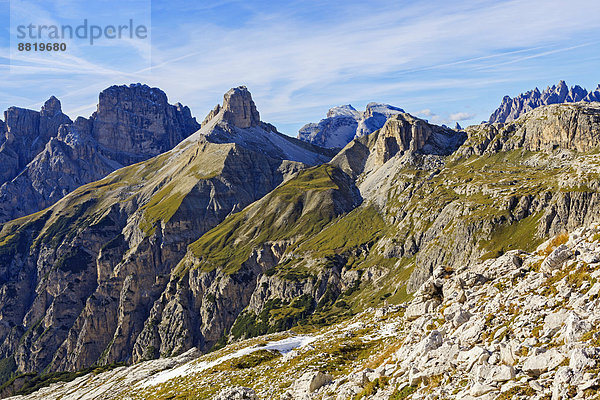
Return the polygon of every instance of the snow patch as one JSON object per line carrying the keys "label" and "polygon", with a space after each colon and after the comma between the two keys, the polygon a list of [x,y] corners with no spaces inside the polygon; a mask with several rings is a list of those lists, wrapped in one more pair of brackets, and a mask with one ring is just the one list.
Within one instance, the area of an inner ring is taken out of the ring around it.
{"label": "snow patch", "polygon": [[302,335],[300,336],[295,336],[280,340],[269,342],[265,346],[259,345],[241,349],[233,353],[224,356],[212,361],[206,361],[198,362],[194,360],[175,368],[166,371],[160,372],[145,380],[137,385],[142,388],[146,388],[164,383],[172,379],[185,376],[204,371],[229,360],[247,355],[260,350],[273,350],[278,351],[284,355],[295,349],[307,346],[318,338],[313,336]]}

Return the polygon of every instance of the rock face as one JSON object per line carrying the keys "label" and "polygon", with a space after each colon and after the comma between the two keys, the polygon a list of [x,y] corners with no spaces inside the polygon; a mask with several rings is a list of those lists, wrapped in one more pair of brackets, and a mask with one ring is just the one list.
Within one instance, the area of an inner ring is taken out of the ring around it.
{"label": "rock face", "polygon": [[0,149],[0,162],[8,167],[4,171],[9,177],[0,188],[0,223],[38,211],[52,204],[81,185],[100,179],[117,169],[153,157],[170,149],[199,128],[189,109],[179,104],[169,105],[165,93],[158,89],[139,84],[127,86],[113,86],[100,93],[98,109],[89,119],[79,117],[74,123],[60,111],[60,103],[55,97],[48,100],[40,112],[11,108],[5,114],[9,129],[6,134],[7,139]]}
{"label": "rock face", "polygon": [[381,128],[389,117],[405,112],[402,109],[385,104],[375,103],[369,103],[364,112],[359,112],[350,105],[335,107],[329,110],[326,118],[317,123],[311,123],[306,125],[299,130],[298,139],[327,148],[341,148],[355,138],[367,135]]}
{"label": "rock face", "polygon": [[241,86],[236,88],[233,88],[224,95],[223,108],[222,106],[224,120],[239,128],[249,128],[252,126],[257,126],[260,122],[260,117],[255,105],[249,92],[245,86]]}
{"label": "rock face", "polygon": [[113,86],[100,93],[97,110],[89,119],[89,132],[83,132],[80,124],[77,134],[89,135],[99,143],[102,155],[109,159],[119,162],[123,166],[142,161],[171,149],[185,138],[200,128],[191,114],[190,109],[178,103],[174,105],[169,104],[165,93],[159,89],[139,84],[125,86]]}
{"label": "rock face", "polygon": [[315,165],[329,161],[335,155],[333,151],[298,140],[279,133],[273,125],[260,121],[259,114],[249,91],[244,85],[230,90],[224,96],[222,106],[218,105],[208,114],[203,123],[207,128],[203,133],[206,139],[214,143],[236,143],[248,149],[265,154],[273,158],[297,161],[310,165]]}
{"label": "rock face", "polygon": [[42,150],[49,139],[57,136],[59,128],[62,124],[68,124],[72,122],[69,117],[62,113],[60,101],[53,96],[46,101],[40,112],[14,107],[9,108],[4,114],[4,121],[0,130],[3,137],[0,141],[0,163],[2,167],[0,174],[0,184],[9,181],[17,176],[36,155]]}
{"label": "rock face", "polygon": [[600,84],[595,91],[589,92],[577,85],[573,87],[569,88],[564,81],[560,81],[558,85],[554,85],[540,92],[538,88],[521,94],[514,98],[507,96],[504,97],[499,108],[490,115],[489,123],[499,122],[503,123],[515,120],[525,113],[541,106],[553,104],[566,103],[573,103],[582,101],[587,102],[596,102],[600,101]]}

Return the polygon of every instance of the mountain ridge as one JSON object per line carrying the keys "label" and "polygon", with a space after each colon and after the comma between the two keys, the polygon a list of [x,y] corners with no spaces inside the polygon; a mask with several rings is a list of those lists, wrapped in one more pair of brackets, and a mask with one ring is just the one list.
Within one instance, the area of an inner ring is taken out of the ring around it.
{"label": "mountain ridge", "polygon": [[600,101],[600,83],[594,91],[588,91],[578,85],[569,88],[562,79],[557,85],[549,86],[541,92],[538,88],[520,94],[513,98],[506,96],[502,99],[500,106],[491,115],[488,122],[492,123],[497,122],[503,123],[515,120],[527,112],[544,105],[579,102],[596,102]]}
{"label": "mountain ridge", "polygon": [[[19,167],[19,172],[5,181],[0,188],[0,223],[38,211],[51,205],[67,194],[83,184],[98,180],[119,168],[139,162],[169,150],[186,137],[200,128],[188,108],[180,104],[173,106],[168,103],[166,94],[159,89],[139,84],[133,84],[128,86],[112,86],[101,92],[97,109],[88,119],[79,116],[74,122],[60,112],[60,101],[53,97],[45,104],[38,118],[42,122],[60,120],[45,125],[52,127],[52,132],[40,136],[35,151]],[[9,117],[16,112],[28,116],[35,116],[32,112],[11,108],[6,114],[9,128],[14,121],[23,121],[21,117]],[[8,139],[0,148],[0,157],[10,148]],[[9,129],[7,137],[15,136]],[[27,124],[26,120],[19,124]]]}

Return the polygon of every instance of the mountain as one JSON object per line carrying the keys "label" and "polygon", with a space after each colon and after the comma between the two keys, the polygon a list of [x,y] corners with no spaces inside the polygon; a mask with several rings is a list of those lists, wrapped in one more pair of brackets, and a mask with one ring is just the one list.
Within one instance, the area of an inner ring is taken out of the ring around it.
{"label": "mountain", "polygon": [[[152,313],[164,297],[179,293],[175,268],[186,252],[186,247],[228,216],[262,197],[309,165],[294,159],[327,161],[326,151],[281,135],[270,126],[260,121],[249,92],[244,88],[236,88],[226,94],[220,110],[199,130],[171,150],[147,160],[118,170],[101,180],[79,187],[46,210],[5,223],[0,234],[0,307],[2,314],[0,354],[20,371],[33,372],[74,370],[126,360],[130,362],[172,353],[195,346],[207,347],[228,321],[219,318],[212,327],[206,319],[191,321],[215,331],[205,337],[181,318],[170,326],[161,324]],[[153,348],[147,333],[149,327],[193,333],[198,336],[169,336],[170,343]],[[81,133],[76,122],[68,131]],[[285,152],[292,160],[274,157]],[[177,309],[165,315],[177,319]],[[108,154],[110,150],[103,146],[99,150]],[[227,134],[232,135],[229,143],[224,139]]]}
{"label": "mountain", "polygon": [[472,266],[453,269],[440,267],[415,295],[414,299],[401,306],[383,305],[361,312],[349,320],[310,330],[272,334],[238,342],[206,355],[193,350],[176,357],[147,361],[127,367],[118,367],[108,371],[100,369],[64,383],[40,382],[45,388],[16,400],[53,400],[142,398],[163,399],[172,396],[220,400],[241,399],[371,399],[386,400],[430,398],[493,399],[593,398],[598,392],[598,310],[599,276],[600,228],[593,226],[557,236],[543,243],[532,254],[515,250]]}
{"label": "mountain", "polygon": [[15,178],[38,153],[42,151],[46,143],[52,138],[57,136],[59,128],[62,124],[72,124],[71,118],[62,113],[60,101],[53,96],[45,102],[40,112],[16,107],[12,107],[4,112],[4,121],[0,121],[0,162],[2,166],[2,172],[0,172],[0,184]]}
{"label": "mountain", "polygon": [[5,222],[12,219],[39,211],[54,203],[81,185],[98,180],[118,169],[147,159],[169,150],[182,140],[200,128],[188,108],[180,104],[170,105],[163,91],[143,85],[137,84],[128,86],[113,86],[100,93],[97,110],[89,119],[78,117],[74,123],[61,112],[60,101],[53,97],[46,102],[40,113],[12,107],[5,114],[5,140],[0,149],[0,161],[4,167],[5,178],[0,189],[0,222]]}
{"label": "mountain", "polygon": [[317,145],[328,148],[335,148],[340,149],[355,138],[367,135],[381,128],[389,117],[404,112],[402,109],[385,104],[373,103],[369,103],[364,112],[359,112],[350,105],[345,105],[332,108],[328,111],[326,118],[317,123],[308,123],[299,130],[298,139]]}
{"label": "mountain", "polygon": [[[485,123],[457,131],[399,112],[387,118],[380,129],[350,141],[329,161],[326,150],[282,135],[261,119],[246,87],[228,90],[222,102],[209,113],[200,129],[169,151],[78,188],[47,209],[3,224],[0,236],[0,374],[6,382],[0,390],[3,396],[74,378],[69,384],[58,383],[31,396],[166,398],[170,396],[210,398],[405,398],[414,393],[434,392],[441,397],[509,393],[505,396],[546,395],[551,386],[563,394],[566,381],[594,389],[594,360],[597,257],[599,211],[600,103],[582,102],[542,106],[507,124]],[[567,365],[567,353],[584,347],[589,363],[578,353],[560,373],[550,372]],[[507,363],[509,353],[513,369],[494,368]]]}
{"label": "mountain", "polygon": [[540,92],[538,88],[521,94],[514,98],[507,96],[504,97],[499,108],[492,113],[489,120],[490,123],[497,122],[503,123],[515,120],[525,113],[541,106],[546,105],[562,103],[569,103],[582,101],[589,102],[596,102],[600,101],[600,84],[597,89],[589,92],[577,85],[569,89],[565,82],[561,80],[558,85],[554,85]]}
{"label": "mountain", "polygon": [[[3,387],[6,394],[48,386],[22,399],[159,398],[170,397],[272,399],[423,398],[432,394],[441,398],[571,398],[598,394],[597,313],[600,269],[599,188],[600,107],[595,102],[542,106],[513,123],[474,125],[461,132],[433,125],[403,112],[389,119],[379,131],[353,140],[327,164],[310,167],[279,160],[278,170],[296,166],[274,189],[210,227],[191,229],[198,206],[184,207],[190,196],[151,188],[169,176],[169,183],[199,186],[198,169],[208,181],[226,175],[203,168],[217,165],[217,146],[230,146],[255,157],[256,153],[237,144],[209,143],[213,128],[206,125],[199,134],[138,170],[130,166],[65,198],[56,213],[64,216],[84,192],[108,206],[108,196],[97,196],[106,187],[128,199],[136,189],[160,199],[141,209],[171,204],[173,195],[185,198],[174,215],[154,208],[162,219],[135,248],[129,244],[136,228],[130,224],[116,244],[109,240],[75,284],[77,264],[71,255],[56,267],[62,276],[43,297],[40,285],[36,297],[54,301],[37,327],[23,327],[19,346],[30,348],[14,357],[20,363],[28,357],[40,357],[47,345],[49,331],[56,338],[67,321],[53,293],[86,286],[81,279],[100,279],[103,289],[94,291],[67,336],[69,345],[53,359],[65,360],[59,369],[81,370],[77,375],[46,374],[29,381],[24,375]],[[11,242],[14,254],[32,256],[27,238],[57,230],[34,216],[3,229],[1,251]],[[99,240],[99,231],[119,235],[105,219],[86,227],[85,218],[70,225],[83,231],[69,237],[80,237],[82,247]],[[13,287],[17,278],[4,275],[3,292],[18,296],[25,290]],[[2,306],[3,322],[16,315],[20,301],[13,300],[13,307]],[[172,243],[195,229],[199,238],[186,238],[176,257]],[[92,369],[84,370],[83,355],[92,363],[91,349],[102,358]],[[147,188],[136,183],[135,171],[146,171]],[[247,171],[251,164],[232,168],[230,173]],[[129,366],[109,365],[110,361],[136,362]],[[122,213],[134,209],[133,202],[119,207]],[[146,201],[141,193],[133,196],[139,206]],[[220,115],[215,125],[230,126]],[[184,222],[182,210],[192,210]],[[6,295],[0,305],[12,300]]]}
{"label": "mountain", "polygon": [[264,154],[270,157],[297,161],[312,165],[327,162],[335,153],[329,150],[289,137],[278,132],[274,126],[260,121],[260,117],[249,91],[244,85],[225,92],[223,106],[217,105],[204,120],[203,126],[210,126],[203,134],[208,140],[214,143],[235,143],[247,149]]}

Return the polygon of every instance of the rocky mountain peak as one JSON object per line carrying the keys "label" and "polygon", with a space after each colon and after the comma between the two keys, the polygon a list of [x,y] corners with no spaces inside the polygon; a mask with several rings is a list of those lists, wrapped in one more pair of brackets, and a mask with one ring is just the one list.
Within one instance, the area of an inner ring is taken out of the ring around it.
{"label": "rocky mountain peak", "polygon": [[537,88],[521,94],[513,98],[504,95],[500,107],[490,116],[489,123],[499,122],[503,123],[515,120],[525,113],[541,106],[553,104],[568,103],[583,101],[587,102],[600,101],[600,84],[595,91],[590,92],[578,85],[569,88],[565,81],[561,80],[557,85],[548,86],[545,90],[541,91]]}
{"label": "rocky mountain peak", "polygon": [[330,109],[329,110],[327,114],[327,118],[332,118],[338,116],[348,116],[353,117],[360,116],[361,113],[355,109],[352,105],[348,104],[349,105],[345,105],[334,107]]}
{"label": "rocky mountain peak", "polygon": [[97,109],[90,118],[79,117],[73,122],[61,110],[61,102],[53,96],[45,102],[40,112],[13,107],[6,110],[6,125],[5,140],[0,142],[0,164],[4,168],[0,173],[0,223],[35,212],[50,205],[83,184],[100,179],[116,169],[151,158],[170,149],[200,128],[188,107],[179,104],[171,105],[162,90],[139,84],[110,87],[100,93]]}
{"label": "rocky mountain peak", "polygon": [[400,108],[396,107],[387,104],[372,102],[367,104],[365,111],[357,111],[351,104],[334,107],[329,110],[326,118],[317,123],[308,123],[299,130],[298,139],[324,147],[331,148],[341,148],[357,137],[365,136],[383,127],[387,119],[394,115],[405,112]]}
{"label": "rocky mountain peak", "polygon": [[247,128],[259,125],[260,121],[260,116],[250,93],[245,86],[241,86],[231,89],[225,93],[222,107],[224,120],[225,120],[240,128]]}
{"label": "rocky mountain peak", "polygon": [[97,110],[92,116],[91,135],[103,147],[105,155],[124,165],[138,162],[166,151],[197,130],[199,126],[187,107],[169,104],[167,96],[162,90],[138,83],[129,85],[111,86],[100,93]]}
{"label": "rocky mountain peak", "polygon": [[44,104],[41,109],[41,116],[53,117],[53,116],[57,115],[62,114],[61,103],[55,96],[51,96]]}

